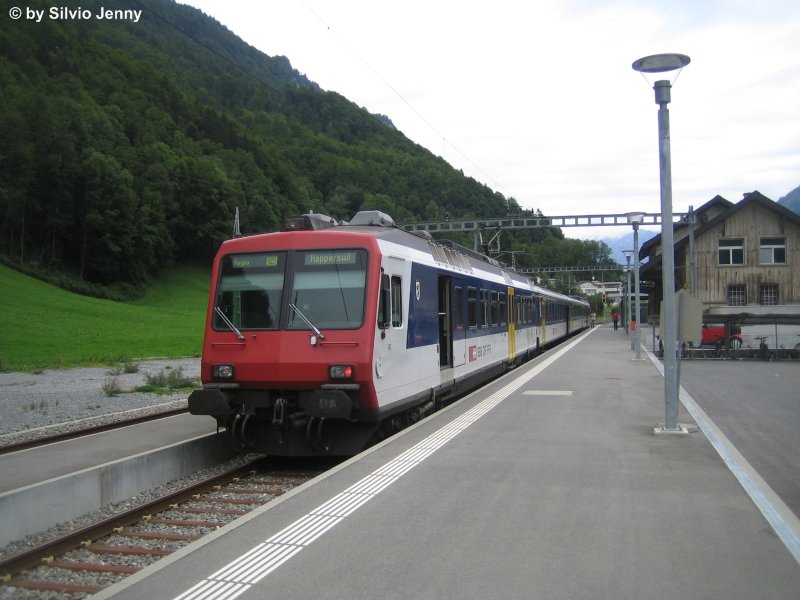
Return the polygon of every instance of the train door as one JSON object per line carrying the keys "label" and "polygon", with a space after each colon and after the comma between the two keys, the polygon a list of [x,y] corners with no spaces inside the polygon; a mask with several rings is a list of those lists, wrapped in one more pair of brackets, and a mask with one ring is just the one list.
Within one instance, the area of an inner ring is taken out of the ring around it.
{"label": "train door", "polygon": [[452,361],[454,368],[466,364],[466,353],[467,349],[466,340],[466,332],[467,328],[466,315],[466,286],[465,279],[454,277],[451,280],[451,286],[452,294],[451,298],[452,316]]}
{"label": "train door", "polygon": [[547,331],[547,327],[550,316],[549,313],[549,307],[550,303],[543,298],[540,298],[540,342],[542,345],[546,345],[548,340]]}
{"label": "train door", "polygon": [[438,317],[440,368],[449,368],[453,366],[453,347],[452,324],[451,301],[451,276],[440,275],[438,279]]}
{"label": "train door", "polygon": [[516,356],[516,337],[515,314],[515,289],[510,287],[508,289],[507,303],[508,343],[508,364],[511,365],[515,362]]}
{"label": "train door", "polygon": [[405,317],[407,313],[403,307],[403,271],[398,270],[398,274],[382,273],[381,278],[380,293],[375,348],[375,373],[378,379],[383,381],[383,385],[376,382],[376,388],[379,392],[387,381],[393,381],[392,377],[386,377],[391,371],[400,372],[407,368],[405,363],[407,356],[405,349],[406,326]]}

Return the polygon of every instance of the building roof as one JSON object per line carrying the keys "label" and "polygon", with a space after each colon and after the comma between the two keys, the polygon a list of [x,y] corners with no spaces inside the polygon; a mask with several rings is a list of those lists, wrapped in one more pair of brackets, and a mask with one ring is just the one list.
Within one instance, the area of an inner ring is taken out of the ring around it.
{"label": "building roof", "polygon": [[[694,211],[696,222],[700,223],[704,226],[711,221],[708,214],[712,208],[718,208],[722,210],[724,214],[732,208],[738,206],[719,195],[716,196],[695,210]],[[661,235],[659,234],[642,244],[639,253],[640,259],[649,255],[652,249],[660,246]],[[673,231],[685,227],[689,227],[689,222],[682,220],[673,224]],[[683,244],[687,240],[681,240],[674,245]],[[695,230],[696,235],[698,230]]]}
{"label": "building roof", "polygon": [[[790,221],[800,227],[800,215],[786,208],[757,191],[753,191],[745,195],[741,201],[735,204],[730,202],[718,195],[695,211],[697,215],[697,220],[701,225],[695,229],[695,237],[700,236],[708,230],[726,220],[736,212],[754,204],[776,213],[782,218]],[[649,255],[652,249],[659,246],[661,238],[660,234],[643,244],[640,250],[640,257]],[[708,209],[716,204],[725,209],[715,217],[709,218],[707,214]],[[688,236],[674,243],[676,249],[688,244]],[[689,226],[683,221],[675,224],[673,229]]]}

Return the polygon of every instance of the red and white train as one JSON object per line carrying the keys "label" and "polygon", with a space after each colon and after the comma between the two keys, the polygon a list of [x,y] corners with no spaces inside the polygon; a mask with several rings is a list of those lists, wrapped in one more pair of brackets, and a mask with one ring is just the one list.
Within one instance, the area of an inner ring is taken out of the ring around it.
{"label": "red and white train", "polygon": [[348,224],[337,224],[328,217],[310,215],[288,220],[285,231],[232,239],[223,243],[214,261],[201,366],[202,389],[190,394],[190,413],[213,416],[242,447],[272,455],[351,455],[437,409],[442,403],[520,363],[541,348],[588,327],[589,303],[535,286],[531,280],[474,251],[397,228],[387,214],[373,211],[358,213]]}

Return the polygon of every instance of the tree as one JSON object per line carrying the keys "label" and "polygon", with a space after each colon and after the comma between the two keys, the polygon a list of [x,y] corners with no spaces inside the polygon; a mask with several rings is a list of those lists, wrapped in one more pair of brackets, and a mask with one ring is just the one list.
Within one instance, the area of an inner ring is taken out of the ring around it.
{"label": "tree", "polygon": [[[75,220],[83,224],[78,232],[79,240],[79,276],[90,281],[109,283],[122,279],[126,280],[141,281],[147,270],[140,265],[141,258],[134,243],[134,227],[136,202],[132,187],[133,176],[115,159],[90,148],[83,154],[82,161],[84,166],[82,203],[78,204],[84,216]],[[127,277],[120,277],[119,273],[124,273]]]}

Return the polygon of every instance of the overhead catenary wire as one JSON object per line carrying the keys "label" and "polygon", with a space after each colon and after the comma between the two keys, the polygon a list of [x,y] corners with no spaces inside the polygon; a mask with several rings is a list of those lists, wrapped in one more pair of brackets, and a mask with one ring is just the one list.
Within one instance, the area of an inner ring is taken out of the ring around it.
{"label": "overhead catenary wire", "polygon": [[[354,48],[314,10],[303,0],[303,5],[319,22],[383,84],[394,94],[432,131],[443,141],[443,159],[445,153],[446,145],[450,147],[497,188],[502,191],[508,197],[512,196],[504,186],[482,168],[446,136],[432,123],[395,87]],[[139,0],[133,0],[134,3],[201,47],[220,59],[228,63],[247,76],[285,99],[285,93],[235,61],[221,53],[209,45],[199,40],[189,32],[180,27]]]}
{"label": "overhead catenary wire", "polygon": [[483,169],[464,152],[458,147],[432,123],[394,86],[376,69],[324,19],[304,0],[303,4],[306,8],[326,29],[332,35],[351,53],[376,77],[412,111],[423,123],[441,139],[444,145],[448,145],[473,167],[478,171],[497,188],[505,192],[505,196],[511,196],[505,187]]}

